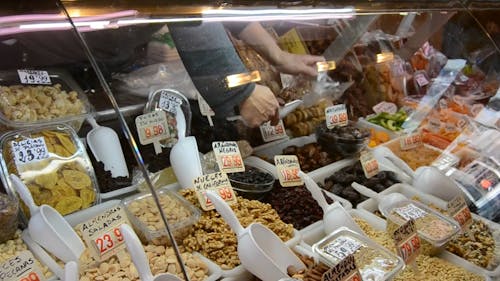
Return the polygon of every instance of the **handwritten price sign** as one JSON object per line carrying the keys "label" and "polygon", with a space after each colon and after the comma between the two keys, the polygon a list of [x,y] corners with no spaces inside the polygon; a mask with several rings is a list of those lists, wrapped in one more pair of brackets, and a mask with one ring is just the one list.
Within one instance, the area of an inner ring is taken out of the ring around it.
{"label": "handwritten price sign", "polygon": [[158,106],[162,109],[175,115],[177,114],[177,109],[182,103],[182,99],[172,93],[169,93],[169,90],[159,90],[160,92],[160,97]]}
{"label": "handwritten price sign", "polygon": [[206,191],[209,190],[215,191],[221,198],[229,204],[237,203],[237,199],[230,182],[226,174],[222,172],[218,172],[202,176],[201,176],[193,180],[193,184],[197,195],[198,200],[203,210],[207,211],[216,208],[206,195]]}
{"label": "handwritten price sign", "polygon": [[323,274],[321,280],[324,281],[363,281],[360,273],[355,262],[354,256],[351,254],[342,259],[338,264],[331,268]]}
{"label": "handwritten price sign", "polygon": [[220,171],[227,173],[241,172],[245,171],[245,168],[237,142],[233,141],[226,141],[224,142],[213,142],[212,145],[213,149]]}
{"label": "handwritten price sign", "polygon": [[415,222],[413,219],[408,221],[397,229],[394,231],[393,235],[397,248],[398,253],[407,265],[413,263],[420,252],[421,242],[416,229]]}
{"label": "handwritten price sign", "polygon": [[161,140],[166,139],[170,137],[170,132],[168,128],[168,123],[165,111],[154,111],[149,113],[141,115],[136,117],[135,121],[140,143],[144,145],[153,143],[155,147],[155,151],[157,154],[161,152],[161,147],[159,143]]}
{"label": "handwritten price sign", "polygon": [[366,178],[370,178],[378,174],[379,172],[379,167],[378,162],[374,157],[372,153],[373,152],[365,151],[361,153],[360,160],[362,167],[363,170]]}
{"label": "handwritten price sign", "polygon": [[345,104],[337,104],[339,105],[334,105],[326,108],[325,111],[326,120],[327,128],[330,129],[334,128],[336,126],[346,126],[348,123],[348,119],[347,110]]}
{"label": "handwritten price sign", "polygon": [[303,185],[303,181],[299,176],[300,169],[300,165],[297,156],[293,155],[276,155],[274,159],[276,167],[278,172],[278,176],[280,183],[283,187],[287,187],[298,186]]}
{"label": "handwritten price sign", "polygon": [[45,141],[43,137],[36,138],[29,138],[18,142],[14,141],[11,142],[12,151],[14,155],[15,162],[17,166],[30,163],[39,161],[45,159],[49,157],[49,153]]}
{"label": "handwritten price sign", "polygon": [[47,71],[33,70],[17,70],[20,81],[23,84],[32,84],[51,85],[52,83],[50,77]]}
{"label": "handwritten price sign", "polygon": [[5,281],[44,281],[45,279],[40,269],[35,263],[35,259],[30,251],[23,251],[17,255],[7,260],[0,265],[0,280]]}
{"label": "handwritten price sign", "polygon": [[120,251],[125,249],[124,239],[120,231],[120,226],[123,224],[130,224],[128,220],[125,212],[120,205],[107,209],[106,211],[99,215],[90,219],[82,224],[80,229],[84,240],[89,248],[94,259],[98,261],[105,261]]}
{"label": "handwritten price sign", "polygon": [[400,144],[401,150],[408,150],[416,148],[422,145],[422,137],[420,133],[414,133],[403,136],[402,136],[400,140]]}
{"label": "handwritten price sign", "polygon": [[264,142],[269,142],[287,137],[287,136],[284,125],[282,120],[280,120],[278,124],[275,126],[273,126],[268,122],[260,126],[260,131]]}
{"label": "handwritten price sign", "polygon": [[467,205],[462,195],[458,195],[448,203],[448,212],[459,224],[463,232],[467,232],[469,229],[473,222],[472,216],[470,210]]}

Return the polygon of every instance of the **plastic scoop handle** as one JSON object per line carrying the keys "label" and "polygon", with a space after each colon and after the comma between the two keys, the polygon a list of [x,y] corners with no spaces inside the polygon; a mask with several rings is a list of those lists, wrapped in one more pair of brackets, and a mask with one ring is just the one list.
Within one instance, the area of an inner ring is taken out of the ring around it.
{"label": "plastic scoop handle", "polygon": [[78,265],[77,264],[75,261],[69,261],[69,262],[65,264],[64,273],[64,277],[63,281],[78,281],[79,279]]}
{"label": "plastic scoop handle", "polygon": [[[405,174],[412,179],[416,178],[415,177],[415,173],[408,165],[408,164],[394,154],[389,148],[381,146],[379,146],[373,150],[374,155],[377,160],[380,161],[388,160],[389,161],[393,164],[390,168],[397,169],[395,173],[403,173]],[[382,158],[384,159],[379,159]]]}
{"label": "plastic scoop handle", "polygon": [[379,201],[380,197],[380,195],[372,190],[356,182],[353,182],[351,185],[356,191],[363,195],[376,200]]}
{"label": "plastic scoop handle", "polygon": [[177,124],[176,126],[179,140],[185,138],[186,130],[186,120],[182,110],[181,106],[177,106],[176,111],[176,120]]}
{"label": "plastic scoop handle", "polygon": [[127,224],[122,224],[120,227],[121,232],[125,240],[126,245],[131,257],[134,264],[137,270],[142,281],[153,281],[153,276],[149,264],[148,259],[144,251],[142,244],[133,229]]}
{"label": "plastic scoop handle", "polygon": [[99,128],[100,126],[96,121],[94,117],[90,116],[86,118],[86,121],[91,125],[93,129]]}
{"label": "plastic scoop handle", "polygon": [[314,181],[311,177],[304,173],[305,172],[299,171],[299,175],[304,182],[307,189],[308,189],[312,196],[316,201],[322,209],[324,213],[326,213],[329,206],[320,188]]}
{"label": "plastic scoop handle", "polygon": [[32,215],[38,212],[39,207],[35,204],[34,200],[28,188],[17,175],[13,174],[10,174],[10,179],[15,189],[24,203],[27,205]]}
{"label": "plastic scoop handle", "polygon": [[218,195],[214,192],[209,190],[206,193],[206,195],[214,205],[217,211],[224,219],[235,233],[240,236],[245,230],[240,223],[233,211],[227,203]]}

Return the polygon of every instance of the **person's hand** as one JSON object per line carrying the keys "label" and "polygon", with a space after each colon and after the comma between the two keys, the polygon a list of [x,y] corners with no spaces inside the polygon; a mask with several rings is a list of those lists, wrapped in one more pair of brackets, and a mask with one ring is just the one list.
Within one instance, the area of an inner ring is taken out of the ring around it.
{"label": "person's hand", "polygon": [[267,87],[256,84],[254,90],[250,96],[240,104],[240,114],[247,126],[252,127],[257,127],[266,122],[270,120],[273,125],[276,125],[279,121],[279,104],[277,100],[271,90]]}
{"label": "person's hand", "polygon": [[313,77],[318,75],[316,63],[318,62],[325,61],[324,57],[320,56],[304,55],[299,55],[286,52],[282,51],[279,56],[279,58],[275,59],[273,63],[276,68],[281,72],[294,75],[301,74],[307,75]]}

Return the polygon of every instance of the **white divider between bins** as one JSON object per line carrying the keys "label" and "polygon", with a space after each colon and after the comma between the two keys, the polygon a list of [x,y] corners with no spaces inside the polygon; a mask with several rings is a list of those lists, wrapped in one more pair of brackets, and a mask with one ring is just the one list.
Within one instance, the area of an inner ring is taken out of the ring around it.
{"label": "white divider between bins", "polygon": [[253,154],[259,157],[267,159],[273,161],[275,155],[280,155],[285,148],[289,146],[294,146],[301,147],[307,144],[317,142],[316,134],[312,134],[312,135],[295,138],[289,139],[285,139],[284,141],[280,141],[267,144],[254,148]]}

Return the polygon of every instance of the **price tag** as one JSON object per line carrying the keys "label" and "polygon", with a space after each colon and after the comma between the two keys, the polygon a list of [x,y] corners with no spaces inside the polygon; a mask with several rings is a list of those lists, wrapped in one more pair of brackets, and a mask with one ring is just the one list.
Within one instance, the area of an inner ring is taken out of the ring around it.
{"label": "price tag", "polygon": [[245,167],[240,152],[237,142],[233,141],[226,141],[222,142],[213,142],[212,145],[213,149],[220,171],[227,173],[241,172],[245,171]]}
{"label": "price tag", "polygon": [[303,185],[303,182],[299,175],[300,169],[300,165],[298,159],[296,155],[275,155],[274,159],[277,170],[280,183],[283,187],[287,187],[298,186]]}
{"label": "price tag", "polygon": [[370,178],[378,174],[379,172],[379,167],[378,162],[374,157],[372,152],[368,151],[363,151],[360,156],[360,161],[366,178]]}
{"label": "price tag", "polygon": [[383,101],[372,107],[373,111],[377,114],[384,112],[391,114],[395,114],[397,112],[397,108],[396,104],[389,102],[387,102]]}
{"label": "price tag", "polygon": [[348,123],[348,119],[347,110],[345,104],[338,104],[326,108],[325,111],[327,128],[330,129],[334,128],[336,126],[346,126]]}
{"label": "price tag", "polygon": [[458,131],[458,127],[453,123],[447,122],[444,127],[445,132],[449,133],[453,133]]}
{"label": "price tag", "polygon": [[415,74],[415,77],[414,77],[417,83],[420,87],[423,87],[429,84],[429,82],[425,75],[421,73],[419,73]]}
{"label": "price tag", "polygon": [[282,120],[280,120],[278,124],[276,126],[272,126],[269,121],[260,126],[260,131],[264,142],[269,142],[273,141],[287,137],[287,136],[284,125]]}
{"label": "price tag", "polygon": [[429,130],[436,133],[440,131],[441,127],[441,121],[439,119],[435,118],[429,118],[428,120],[428,124]]}
{"label": "price tag", "polygon": [[448,202],[448,214],[456,220],[459,224],[464,232],[468,231],[473,222],[472,216],[470,210],[467,205],[467,204],[462,195],[457,195],[455,198]]}
{"label": "price tag", "polygon": [[353,255],[349,255],[333,267],[331,268],[322,275],[321,281],[362,281],[362,278],[358,269]]}
{"label": "price tag", "polygon": [[198,103],[200,111],[200,114],[201,112],[202,116],[206,116],[209,122],[209,124],[212,128],[214,125],[211,117],[216,115],[215,114],[215,113],[203,97],[198,92]]}
{"label": "price tag", "polygon": [[161,92],[158,106],[162,109],[175,115],[177,114],[177,109],[182,103],[182,99],[172,94],[167,91],[161,90]]}
{"label": "price tag", "polygon": [[323,247],[323,251],[328,254],[340,260],[344,259],[348,256],[356,252],[356,251],[363,245],[353,238],[346,236],[342,236],[335,239],[335,240]]}
{"label": "price tag", "polygon": [[410,150],[418,147],[422,145],[422,137],[420,133],[412,133],[401,137],[400,140],[400,146],[401,150]]}
{"label": "price tag", "polygon": [[393,210],[406,220],[415,220],[419,218],[423,217],[428,213],[413,204],[409,203],[407,206],[396,208]]}
{"label": "price tag", "polygon": [[404,224],[394,231],[393,236],[397,249],[398,253],[407,265],[413,263],[420,252],[421,243],[416,228],[414,220],[409,220]]}
{"label": "price tag", "polygon": [[156,155],[157,154],[161,153],[161,147],[159,142],[164,139],[170,138],[170,134],[166,114],[164,111],[154,111],[149,113],[137,116],[135,120],[137,130],[140,142],[143,145],[154,143]]}
{"label": "price tag", "polygon": [[202,209],[206,211],[216,208],[206,195],[206,191],[211,190],[215,192],[225,201],[229,204],[237,203],[237,199],[230,182],[226,174],[222,172],[217,172],[215,173],[209,174],[201,176],[193,180],[193,184],[196,191],[197,197]]}
{"label": "price tag", "polygon": [[45,278],[41,270],[35,263],[35,259],[30,251],[25,250],[27,251],[23,251],[17,255],[12,257],[4,262],[0,266],[0,280],[5,281],[44,281]]}
{"label": "price tag", "polygon": [[122,206],[117,205],[90,219],[80,225],[80,230],[82,234],[83,238],[95,260],[102,262],[119,252],[125,249],[124,239],[120,231],[120,226],[123,224],[130,224],[127,218],[125,211]]}
{"label": "price tag", "polygon": [[47,146],[44,137],[39,137],[35,138],[28,138],[24,140],[20,141],[11,141],[11,148],[14,155],[15,162],[17,166],[21,166],[21,165],[39,161],[48,158],[49,154]]}
{"label": "price tag", "polygon": [[20,81],[23,84],[37,84],[48,85],[52,85],[52,83],[49,75],[47,71],[35,70],[17,70]]}

